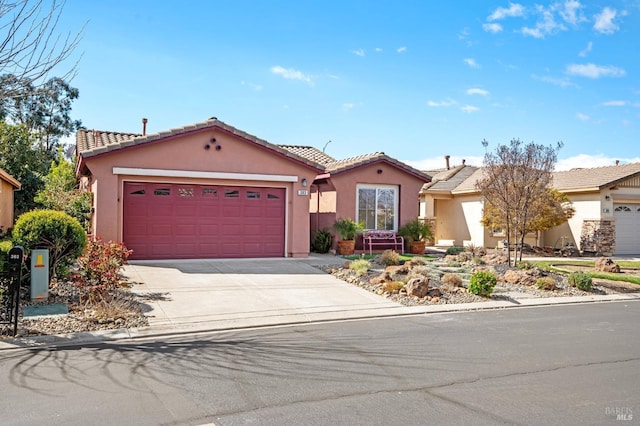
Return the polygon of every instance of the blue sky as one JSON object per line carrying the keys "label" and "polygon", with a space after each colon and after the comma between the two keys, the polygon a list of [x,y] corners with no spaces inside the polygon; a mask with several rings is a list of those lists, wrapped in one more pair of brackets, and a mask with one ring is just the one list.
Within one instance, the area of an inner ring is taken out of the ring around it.
{"label": "blue sky", "polygon": [[89,129],[141,132],[141,117],[149,118],[148,132],[155,132],[202,121],[212,116],[275,144],[312,145],[339,159],[379,151],[425,170],[444,166],[443,155],[451,155],[453,163],[481,164],[484,151],[481,141],[487,139],[490,150],[515,138],[548,146],[563,141],[557,169],[640,161],[640,0],[523,2],[493,1],[243,1],[166,1],[67,0],[59,29],[74,32],[87,22],[77,54],[83,53],[73,85],[81,91],[72,113]]}

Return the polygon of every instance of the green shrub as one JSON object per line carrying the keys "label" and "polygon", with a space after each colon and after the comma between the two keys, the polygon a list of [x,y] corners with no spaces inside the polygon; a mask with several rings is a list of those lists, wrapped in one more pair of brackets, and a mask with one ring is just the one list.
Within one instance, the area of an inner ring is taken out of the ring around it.
{"label": "green shrub", "polygon": [[483,271],[479,271],[472,274],[469,285],[468,290],[470,293],[484,297],[488,296],[492,293],[495,286],[497,282],[496,276],[491,273]]}
{"label": "green shrub", "polygon": [[13,246],[13,244],[11,240],[4,240],[0,241],[0,262],[5,262],[8,258],[8,254],[10,250]]}
{"label": "green shrub", "polygon": [[380,256],[379,260],[381,264],[386,265],[384,266],[399,265],[400,263],[400,255],[396,252],[392,250],[385,250]]}
{"label": "green shrub", "polygon": [[521,261],[517,263],[518,270],[519,269],[524,270],[528,270],[533,268],[534,266],[531,262],[527,261]]}
{"label": "green shrub", "polygon": [[462,279],[458,274],[452,273],[446,273],[442,276],[441,281],[444,285],[454,288],[461,287],[462,285]]}
{"label": "green shrub", "polygon": [[570,286],[575,287],[583,291],[591,291],[592,287],[592,278],[588,275],[584,273],[580,272],[573,272],[568,277],[568,282]]}
{"label": "green shrub", "polygon": [[315,235],[312,242],[312,251],[319,253],[328,253],[331,248],[333,244],[333,236],[330,231],[326,228],[316,231]]}
{"label": "green shrub", "polygon": [[358,276],[362,276],[366,275],[370,267],[370,263],[368,260],[364,259],[359,259],[352,261],[349,266],[349,269],[355,271]]}
{"label": "green shrub", "polygon": [[80,223],[74,218],[63,212],[51,210],[35,210],[21,215],[16,222],[12,236],[14,245],[19,245],[24,247],[26,253],[30,254],[32,249],[49,249],[49,273],[52,278],[57,276],[61,271],[65,271],[82,253],[87,243],[87,237]]}
{"label": "green shrub", "polygon": [[546,290],[551,291],[556,289],[557,288],[556,284],[556,280],[554,278],[547,276],[543,277],[541,277],[536,280],[536,285],[538,289]]}
{"label": "green shrub", "polygon": [[453,247],[449,247],[446,251],[446,255],[457,255],[460,253],[465,251],[465,249],[464,247],[456,246],[451,246]]}

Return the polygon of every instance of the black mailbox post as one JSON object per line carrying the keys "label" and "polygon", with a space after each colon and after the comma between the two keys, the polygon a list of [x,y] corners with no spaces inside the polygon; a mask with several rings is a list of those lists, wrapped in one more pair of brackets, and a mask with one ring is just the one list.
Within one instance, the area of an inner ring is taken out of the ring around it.
{"label": "black mailbox post", "polygon": [[7,286],[7,293],[5,300],[6,316],[7,322],[13,326],[13,336],[17,335],[17,330],[19,310],[19,295],[22,272],[22,268],[24,261],[24,249],[20,246],[15,246],[10,249],[7,260],[8,266],[8,270],[6,276],[8,285]]}

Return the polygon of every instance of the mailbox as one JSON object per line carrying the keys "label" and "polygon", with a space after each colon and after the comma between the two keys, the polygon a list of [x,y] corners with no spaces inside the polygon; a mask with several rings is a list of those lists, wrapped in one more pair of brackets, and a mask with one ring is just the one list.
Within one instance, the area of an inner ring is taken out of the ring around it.
{"label": "mailbox", "polygon": [[10,249],[9,253],[8,262],[11,264],[17,265],[21,265],[23,263],[24,259],[24,251],[23,247],[19,246],[15,246]]}

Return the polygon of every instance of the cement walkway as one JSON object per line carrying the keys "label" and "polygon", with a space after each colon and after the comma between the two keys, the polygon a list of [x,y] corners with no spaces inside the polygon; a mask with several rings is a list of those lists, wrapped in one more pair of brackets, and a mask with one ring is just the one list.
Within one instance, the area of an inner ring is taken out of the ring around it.
{"label": "cement walkway", "polygon": [[144,297],[146,314],[149,318],[149,327],[137,329],[126,329],[0,340],[0,350],[21,347],[72,344],[121,339],[228,330],[247,328],[320,322],[489,309],[538,306],[575,303],[640,300],[640,293],[567,297],[538,298],[525,295],[508,300],[491,300],[475,303],[407,307],[340,280],[319,270],[316,265],[341,265],[343,260],[334,256],[316,255],[305,259],[239,259],[175,261],[135,261],[125,267],[124,273],[133,284],[133,291]]}

